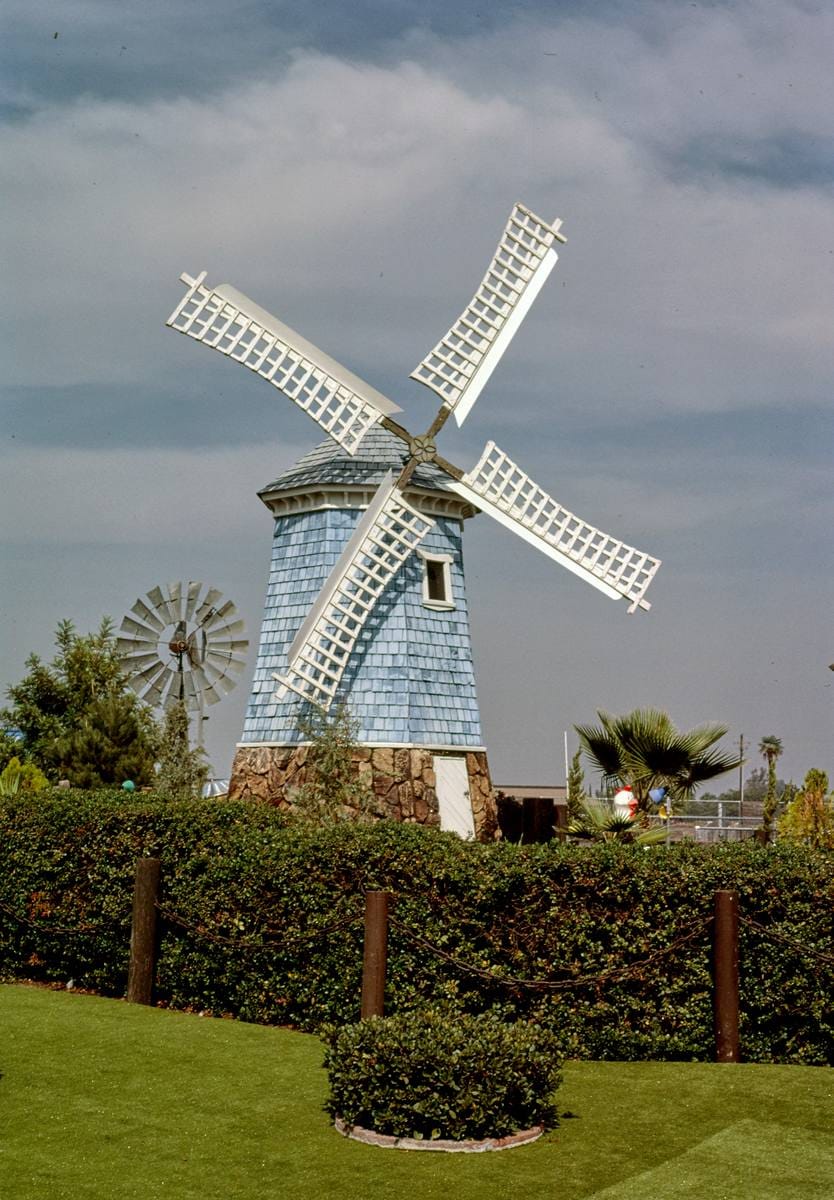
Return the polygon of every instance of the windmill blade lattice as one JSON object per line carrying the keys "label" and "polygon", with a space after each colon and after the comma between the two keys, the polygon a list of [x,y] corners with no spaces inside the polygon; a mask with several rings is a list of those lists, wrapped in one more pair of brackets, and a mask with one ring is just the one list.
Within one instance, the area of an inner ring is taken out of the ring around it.
{"label": "windmill blade lattice", "polygon": [[366,431],[384,416],[402,411],[394,403],[241,293],[226,284],[211,290],[204,286],[205,272],[196,278],[183,274],[181,279],[190,289],[165,324],[239,362],[262,377],[293,401],[350,453],[354,453]]}
{"label": "windmill blade lattice", "polygon": [[471,302],[448,332],[412,373],[411,377],[434,391],[453,412],[458,426],[462,424],[557,261],[553,242],[567,240],[559,232],[561,220],[547,224],[518,202],[513,209],[490,266]]}
{"label": "windmill blade lattice", "polygon": [[121,654],[130,686],[145,701],[155,707],[164,707],[182,697],[189,710],[201,709],[203,705],[216,703],[233,689],[244,667],[248,645],[243,621],[236,618],[236,609],[231,601],[222,602],[222,593],[211,587],[202,595],[204,586],[201,582],[170,583],[164,588],[158,586],[136,601],[122,621],[116,647]]}
{"label": "windmill blade lattice", "polygon": [[407,503],[399,492],[389,472],[336,563],[313,608],[298,632],[290,649],[287,674],[274,676],[282,685],[277,694],[280,699],[287,689],[325,709],[332,703],[356,642],[378,599],[410,554],[434,526],[434,522]]}
{"label": "windmill blade lattice", "polygon": [[[661,561],[614,538],[559,505],[491,441],[473,470],[466,474],[436,452],[435,438],[450,415],[461,425],[557,261],[554,242],[565,243],[560,219],[547,224],[523,204],[515,204],[489,268],[474,297],[455,324],[411,374],[441,397],[442,405],[426,433],[415,438],[392,418],[397,406],[232,287],[205,288],[205,273],[197,278],[180,276],[190,289],[168,321],[169,326],[217,350],[262,376],[311,416],[337,442],[353,455],[370,428],[377,422],[407,444],[410,455],[398,478],[383,483],[292,643],[278,698],[289,690],[327,710],[335,696],[358,637],[380,595],[434,523],[406,502],[404,493],[418,464],[431,462],[450,477],[452,490],[611,598],[629,600],[629,612],[650,607],[644,597]],[[190,598],[179,592],[166,598],[150,593],[149,640],[157,631],[153,620],[186,620]],[[135,650],[138,675],[152,691],[168,686],[142,644]],[[224,635],[222,649],[235,658],[235,622],[226,622],[215,631]],[[134,606],[134,614],[141,622],[144,613]]]}
{"label": "windmill blade lattice", "polygon": [[604,533],[566,509],[544,491],[528,476],[493,442],[489,442],[476,466],[463,479],[450,482],[452,489],[593,586],[615,599],[623,597],[630,601],[630,612],[637,607],[650,608],[644,594],[660,565],[660,561]]}

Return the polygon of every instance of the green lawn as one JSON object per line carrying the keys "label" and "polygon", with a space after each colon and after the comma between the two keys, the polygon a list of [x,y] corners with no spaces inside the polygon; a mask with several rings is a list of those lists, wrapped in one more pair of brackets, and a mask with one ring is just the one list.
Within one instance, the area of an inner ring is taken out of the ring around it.
{"label": "green lawn", "polygon": [[321,1111],[326,1089],[319,1042],[313,1036],[145,1008],[97,998],[9,985],[0,987],[0,1196],[16,1200],[276,1200],[423,1200],[432,1197],[454,1200],[579,1200],[832,1200],[834,1196],[834,1074],[821,1068],[676,1064],[567,1064],[560,1108],[575,1114],[536,1144],[498,1155],[411,1154],[365,1146],[340,1138]]}

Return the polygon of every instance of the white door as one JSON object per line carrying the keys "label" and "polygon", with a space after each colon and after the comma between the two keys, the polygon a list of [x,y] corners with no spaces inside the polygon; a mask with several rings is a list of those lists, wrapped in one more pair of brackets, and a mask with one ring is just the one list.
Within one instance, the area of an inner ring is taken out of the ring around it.
{"label": "white door", "polygon": [[464,757],[433,756],[433,765],[436,777],[436,789],[438,800],[441,829],[455,832],[463,838],[473,840],[475,835],[474,822],[469,791],[469,782],[466,761]]}

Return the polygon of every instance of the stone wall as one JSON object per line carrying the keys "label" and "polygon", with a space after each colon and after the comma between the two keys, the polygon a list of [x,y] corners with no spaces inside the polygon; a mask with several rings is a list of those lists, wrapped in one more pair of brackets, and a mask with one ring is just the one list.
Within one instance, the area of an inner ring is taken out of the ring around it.
{"label": "stone wall", "polygon": [[[372,788],[377,801],[378,815],[389,819],[438,826],[439,816],[432,750],[388,747],[372,748],[360,747],[352,754],[357,772]],[[229,790],[230,798],[267,802],[285,810],[292,808],[292,792],[305,783],[308,776],[308,746],[277,747],[252,744],[237,747]],[[486,754],[482,752],[460,752],[456,757],[466,757],[476,836],[481,841],[492,840],[496,835],[497,819]]]}

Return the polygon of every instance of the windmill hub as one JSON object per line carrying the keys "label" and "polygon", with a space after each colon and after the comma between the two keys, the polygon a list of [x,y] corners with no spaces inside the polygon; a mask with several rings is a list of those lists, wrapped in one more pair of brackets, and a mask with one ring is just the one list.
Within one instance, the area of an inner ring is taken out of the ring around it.
{"label": "windmill hub", "polygon": [[[221,604],[221,592],[196,581],[168,583],[166,590],[156,587],[143,598],[138,599],[122,622],[117,643],[131,687],[149,704],[162,707],[178,698],[184,700],[188,708],[201,711],[205,704],[216,703],[233,688],[243,668],[248,641],[244,636],[244,622],[238,619],[234,604],[230,601]],[[165,649],[175,662],[166,658]]]}
{"label": "windmill hub", "polygon": [[429,435],[414,436],[410,442],[409,447],[412,458],[419,463],[429,462],[434,460],[437,452],[435,443]]}

